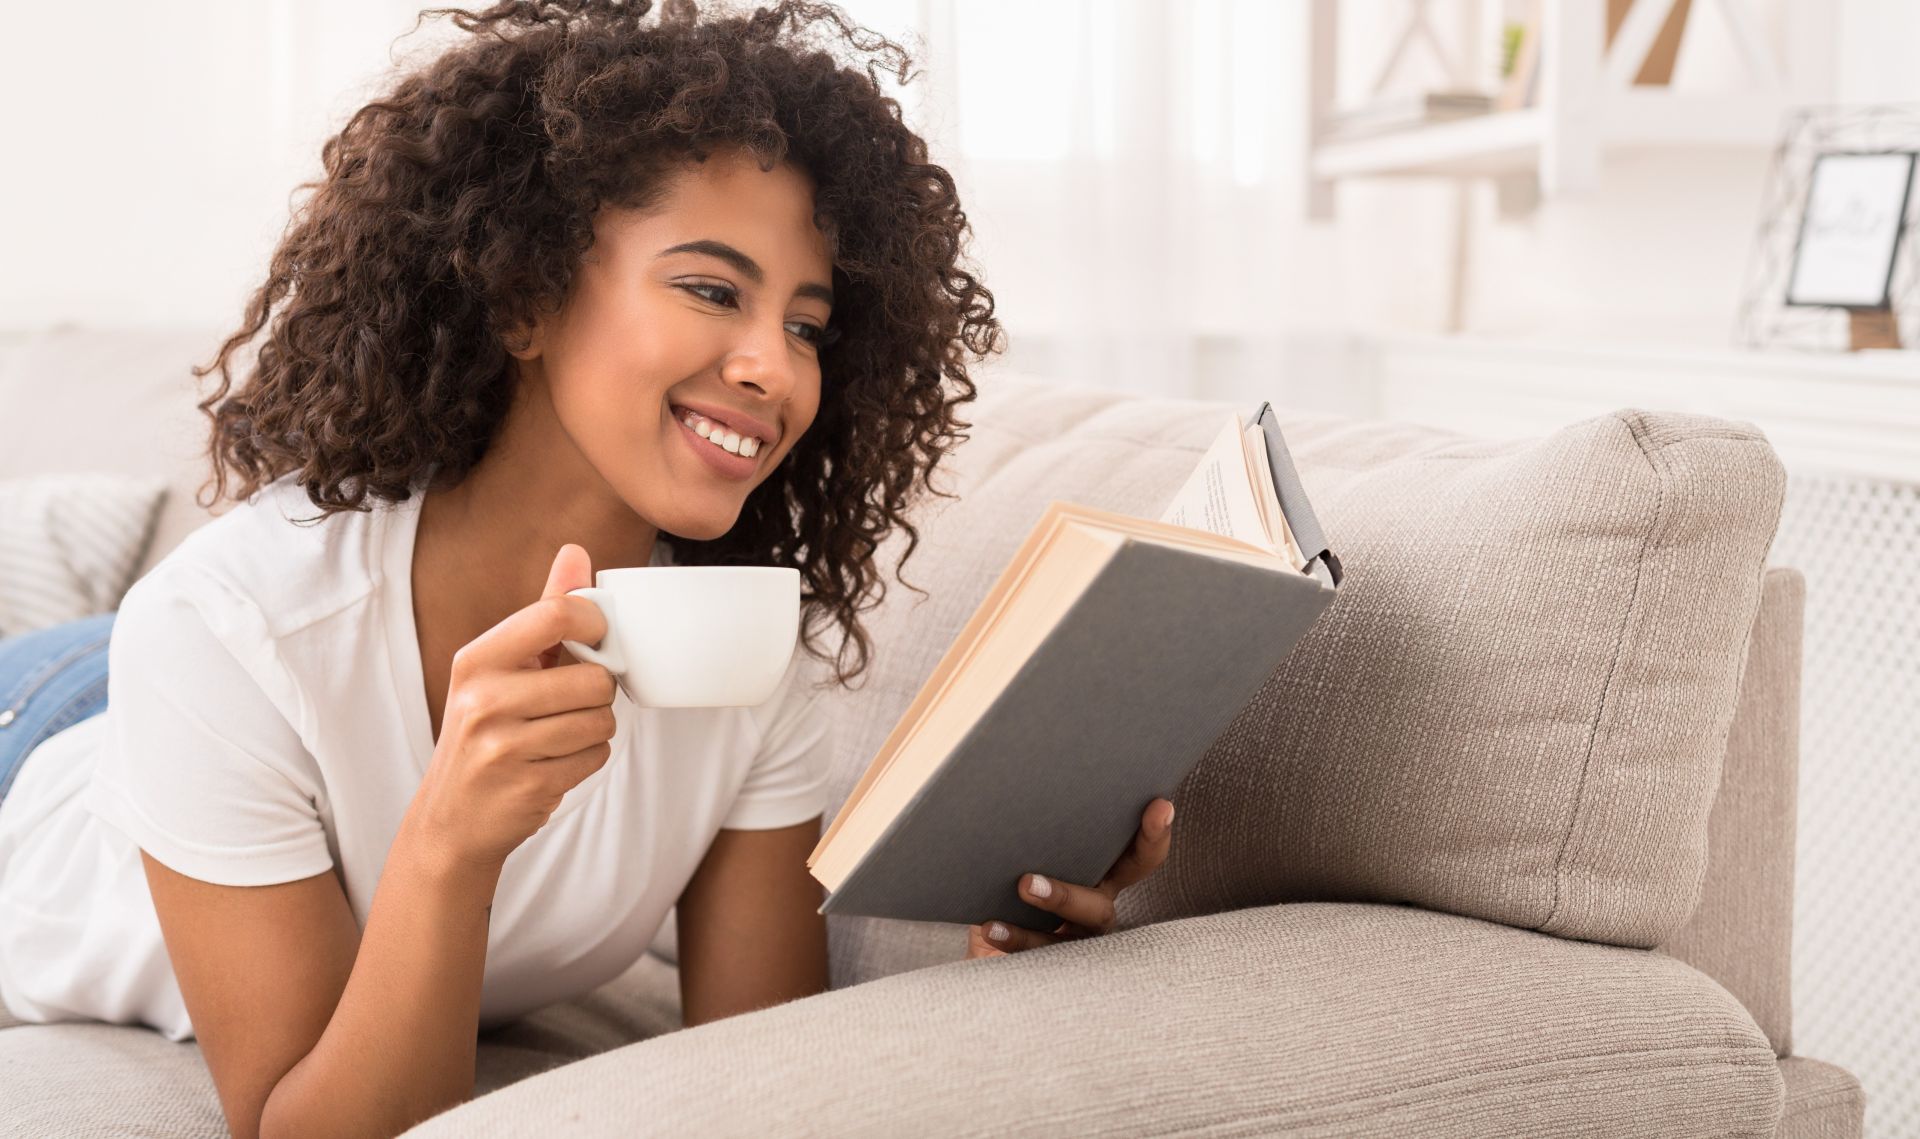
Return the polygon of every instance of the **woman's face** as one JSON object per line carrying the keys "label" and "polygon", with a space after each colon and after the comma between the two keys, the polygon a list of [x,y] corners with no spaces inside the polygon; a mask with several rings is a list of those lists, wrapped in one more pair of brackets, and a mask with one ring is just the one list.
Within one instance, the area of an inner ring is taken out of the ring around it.
{"label": "woman's face", "polygon": [[[765,172],[745,152],[721,152],[686,166],[657,203],[645,211],[603,209],[564,310],[543,322],[532,345],[521,353],[522,377],[544,385],[558,421],[585,460],[632,510],[667,533],[706,541],[732,528],[749,492],[772,471],[811,425],[820,402],[819,341],[830,315],[831,260],[826,239],[814,224],[812,184],[803,172],[784,162]],[[753,454],[733,454],[682,423],[689,409],[704,409],[760,440]]]}

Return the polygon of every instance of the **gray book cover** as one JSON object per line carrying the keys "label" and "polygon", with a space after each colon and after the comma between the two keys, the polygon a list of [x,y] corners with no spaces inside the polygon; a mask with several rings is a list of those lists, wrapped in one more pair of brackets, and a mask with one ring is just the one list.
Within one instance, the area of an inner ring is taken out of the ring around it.
{"label": "gray book cover", "polygon": [[1281,503],[1304,554],[1321,566],[1319,573],[1259,567],[1128,537],[984,713],[818,911],[970,925],[994,919],[1049,932],[1061,919],[1020,899],[1016,881],[1029,871],[1084,886],[1097,883],[1132,841],[1147,803],[1173,795],[1179,783],[1269,678],[1333,597],[1340,577],[1283,447],[1273,462],[1278,430],[1265,403],[1254,420],[1264,423]]}

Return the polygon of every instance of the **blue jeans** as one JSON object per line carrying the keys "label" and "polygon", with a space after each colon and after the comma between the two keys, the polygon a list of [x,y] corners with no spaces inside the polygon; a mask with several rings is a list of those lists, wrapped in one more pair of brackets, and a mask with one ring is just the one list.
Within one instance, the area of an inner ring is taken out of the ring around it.
{"label": "blue jeans", "polygon": [[107,671],[110,631],[117,612],[107,612],[0,639],[0,800],[4,800],[28,754],[47,738],[107,708]]}

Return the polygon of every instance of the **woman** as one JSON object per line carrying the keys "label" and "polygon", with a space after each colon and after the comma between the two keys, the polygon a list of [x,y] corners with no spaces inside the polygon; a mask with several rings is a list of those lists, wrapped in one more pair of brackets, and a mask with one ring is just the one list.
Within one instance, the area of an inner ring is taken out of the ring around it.
{"label": "woman", "polygon": [[[870,555],[895,526],[957,435],[954,408],[975,396],[965,365],[999,347],[991,294],[959,265],[967,226],[952,185],[865,69],[907,74],[901,49],[822,6],[794,2],[739,18],[550,0],[451,14],[468,37],[357,113],[323,149],[325,176],[295,216],[244,319],[212,364],[210,486],[241,504],[194,532],[106,615],[0,642],[0,684],[23,729],[0,755],[11,789],[0,819],[0,996],[23,1019],[140,1022],[200,1042],[233,1134],[396,1133],[472,1094],[477,1027],[490,1027],[601,985],[631,966],[676,904],[684,1006],[690,1025],[823,991],[829,983],[820,891],[804,868],[827,805],[828,728],[802,665],[823,619],[841,626],[840,683],[864,670],[869,646],[856,610],[884,586]],[[559,641],[599,642],[605,619],[574,590],[601,568],[653,564],[793,565],[803,577],[803,639],[776,694],[758,708],[636,709],[604,668],[572,659]],[[1063,918],[1054,933],[973,927],[967,956],[995,955],[1110,929],[1114,895],[1165,859],[1172,804],[1154,800],[1133,846],[1097,887],[1021,879],[1021,896]],[[229,357],[265,329],[249,377],[233,391]]]}

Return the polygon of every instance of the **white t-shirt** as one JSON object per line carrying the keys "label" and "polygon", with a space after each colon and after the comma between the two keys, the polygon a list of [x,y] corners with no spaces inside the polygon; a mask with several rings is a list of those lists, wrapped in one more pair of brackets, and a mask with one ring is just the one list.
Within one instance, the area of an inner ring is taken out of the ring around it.
{"label": "white t-shirt", "polygon": [[[302,879],[335,867],[363,930],[387,853],[434,750],[411,598],[411,563],[422,495],[297,526],[320,513],[290,475],[195,531],[126,594],[109,643],[108,709],[45,740],[28,756],[0,810],[0,998],[20,1020],[143,1023],[180,1042],[193,1031],[168,959],[139,856],[140,847],[179,873],[219,885],[266,885]],[[720,829],[764,829],[796,824],[823,814],[831,736],[809,658],[799,646],[780,686],[764,705],[746,708],[643,709],[617,693],[611,759],[567,793],[548,822],[505,860],[490,921],[479,1025],[487,1029],[607,983],[640,958]],[[672,564],[662,540],[652,564]]]}

